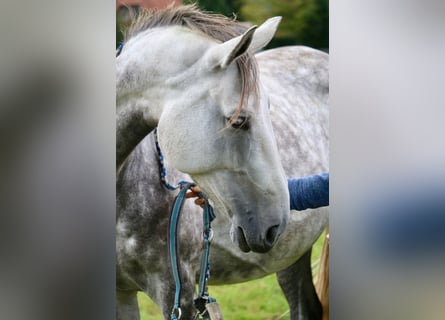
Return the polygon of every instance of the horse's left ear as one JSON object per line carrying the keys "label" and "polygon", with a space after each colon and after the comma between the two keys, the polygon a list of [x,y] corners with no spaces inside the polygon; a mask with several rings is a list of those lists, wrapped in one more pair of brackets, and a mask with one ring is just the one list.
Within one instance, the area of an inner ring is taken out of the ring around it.
{"label": "horse's left ear", "polygon": [[236,37],[221,44],[216,45],[212,47],[207,51],[205,55],[205,59],[207,63],[210,68],[218,67],[225,68],[233,62],[234,60],[247,51],[252,41],[254,33],[257,27],[253,26],[240,36]]}
{"label": "horse's left ear", "polygon": [[220,44],[214,46],[206,52],[205,57],[207,64],[210,68],[218,67],[225,68],[229,65],[236,59],[248,50],[254,53],[267,45],[273,37],[282,18],[278,16],[266,20],[260,27],[254,26],[248,29],[246,32],[239,36]]}

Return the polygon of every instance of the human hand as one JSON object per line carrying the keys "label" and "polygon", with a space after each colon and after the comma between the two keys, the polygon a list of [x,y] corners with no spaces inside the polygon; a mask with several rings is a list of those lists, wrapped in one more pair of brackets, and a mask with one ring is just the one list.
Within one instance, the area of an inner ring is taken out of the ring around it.
{"label": "human hand", "polygon": [[198,186],[192,186],[191,188],[190,186],[190,191],[186,193],[185,197],[188,198],[198,198],[194,200],[195,204],[200,206],[203,207],[205,203],[205,199],[200,197],[201,190],[200,189]]}

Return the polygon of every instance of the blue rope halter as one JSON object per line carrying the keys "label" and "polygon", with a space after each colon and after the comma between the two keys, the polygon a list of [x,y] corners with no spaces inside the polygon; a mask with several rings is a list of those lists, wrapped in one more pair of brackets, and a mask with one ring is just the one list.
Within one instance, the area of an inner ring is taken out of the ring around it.
{"label": "blue rope halter", "polygon": [[123,48],[123,43],[120,43],[116,50],[116,56],[117,58],[120,54]]}
{"label": "blue rope halter", "polygon": [[[160,170],[161,180],[164,186],[169,190],[175,190],[181,188],[174,201],[170,217],[168,239],[171,264],[176,287],[173,306],[170,318],[172,320],[180,320],[182,315],[180,304],[180,299],[182,286],[179,269],[177,238],[177,228],[183,205],[185,201],[187,191],[197,184],[190,182],[180,181],[177,186],[170,185],[166,178],[167,173],[164,163],[164,157],[159,146],[157,138],[157,129],[154,130],[155,143],[158,154],[158,158],[160,165]],[[198,197],[205,200],[203,208],[203,251],[201,259],[200,274],[198,288],[198,296],[194,301],[195,306],[198,310],[197,319],[209,319],[208,311],[206,307],[207,304],[216,302],[216,300],[210,297],[208,291],[207,283],[210,277],[210,264],[209,260],[210,246],[213,236],[213,232],[211,228],[211,222],[216,218],[214,211],[207,198],[202,192],[198,192]]]}

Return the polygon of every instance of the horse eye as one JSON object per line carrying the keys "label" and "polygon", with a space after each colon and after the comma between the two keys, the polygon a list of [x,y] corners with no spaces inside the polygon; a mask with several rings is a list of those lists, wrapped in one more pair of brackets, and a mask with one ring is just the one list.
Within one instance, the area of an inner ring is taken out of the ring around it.
{"label": "horse eye", "polygon": [[[249,128],[248,123],[248,118],[244,116],[239,116],[239,117],[230,123],[231,127],[235,129],[241,129],[246,130]],[[230,119],[227,120],[230,121]]]}

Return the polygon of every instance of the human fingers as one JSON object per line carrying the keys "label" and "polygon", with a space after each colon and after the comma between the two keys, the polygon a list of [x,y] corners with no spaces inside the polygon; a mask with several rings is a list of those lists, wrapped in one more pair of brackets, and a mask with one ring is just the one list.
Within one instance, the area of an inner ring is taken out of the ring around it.
{"label": "human fingers", "polygon": [[187,198],[194,198],[199,196],[196,192],[190,191],[191,192],[187,192],[185,196]]}
{"label": "human fingers", "polygon": [[201,192],[200,188],[197,186],[193,186],[189,188],[191,189],[190,190],[187,194],[186,192],[186,198],[190,198],[199,197],[199,193]]}
{"label": "human fingers", "polygon": [[195,185],[196,186],[191,186],[190,189],[192,192],[197,193],[201,192],[201,188],[200,190],[199,186]]}
{"label": "human fingers", "polygon": [[205,199],[201,198],[199,198],[195,200],[195,204],[201,206],[203,206],[205,203]]}

